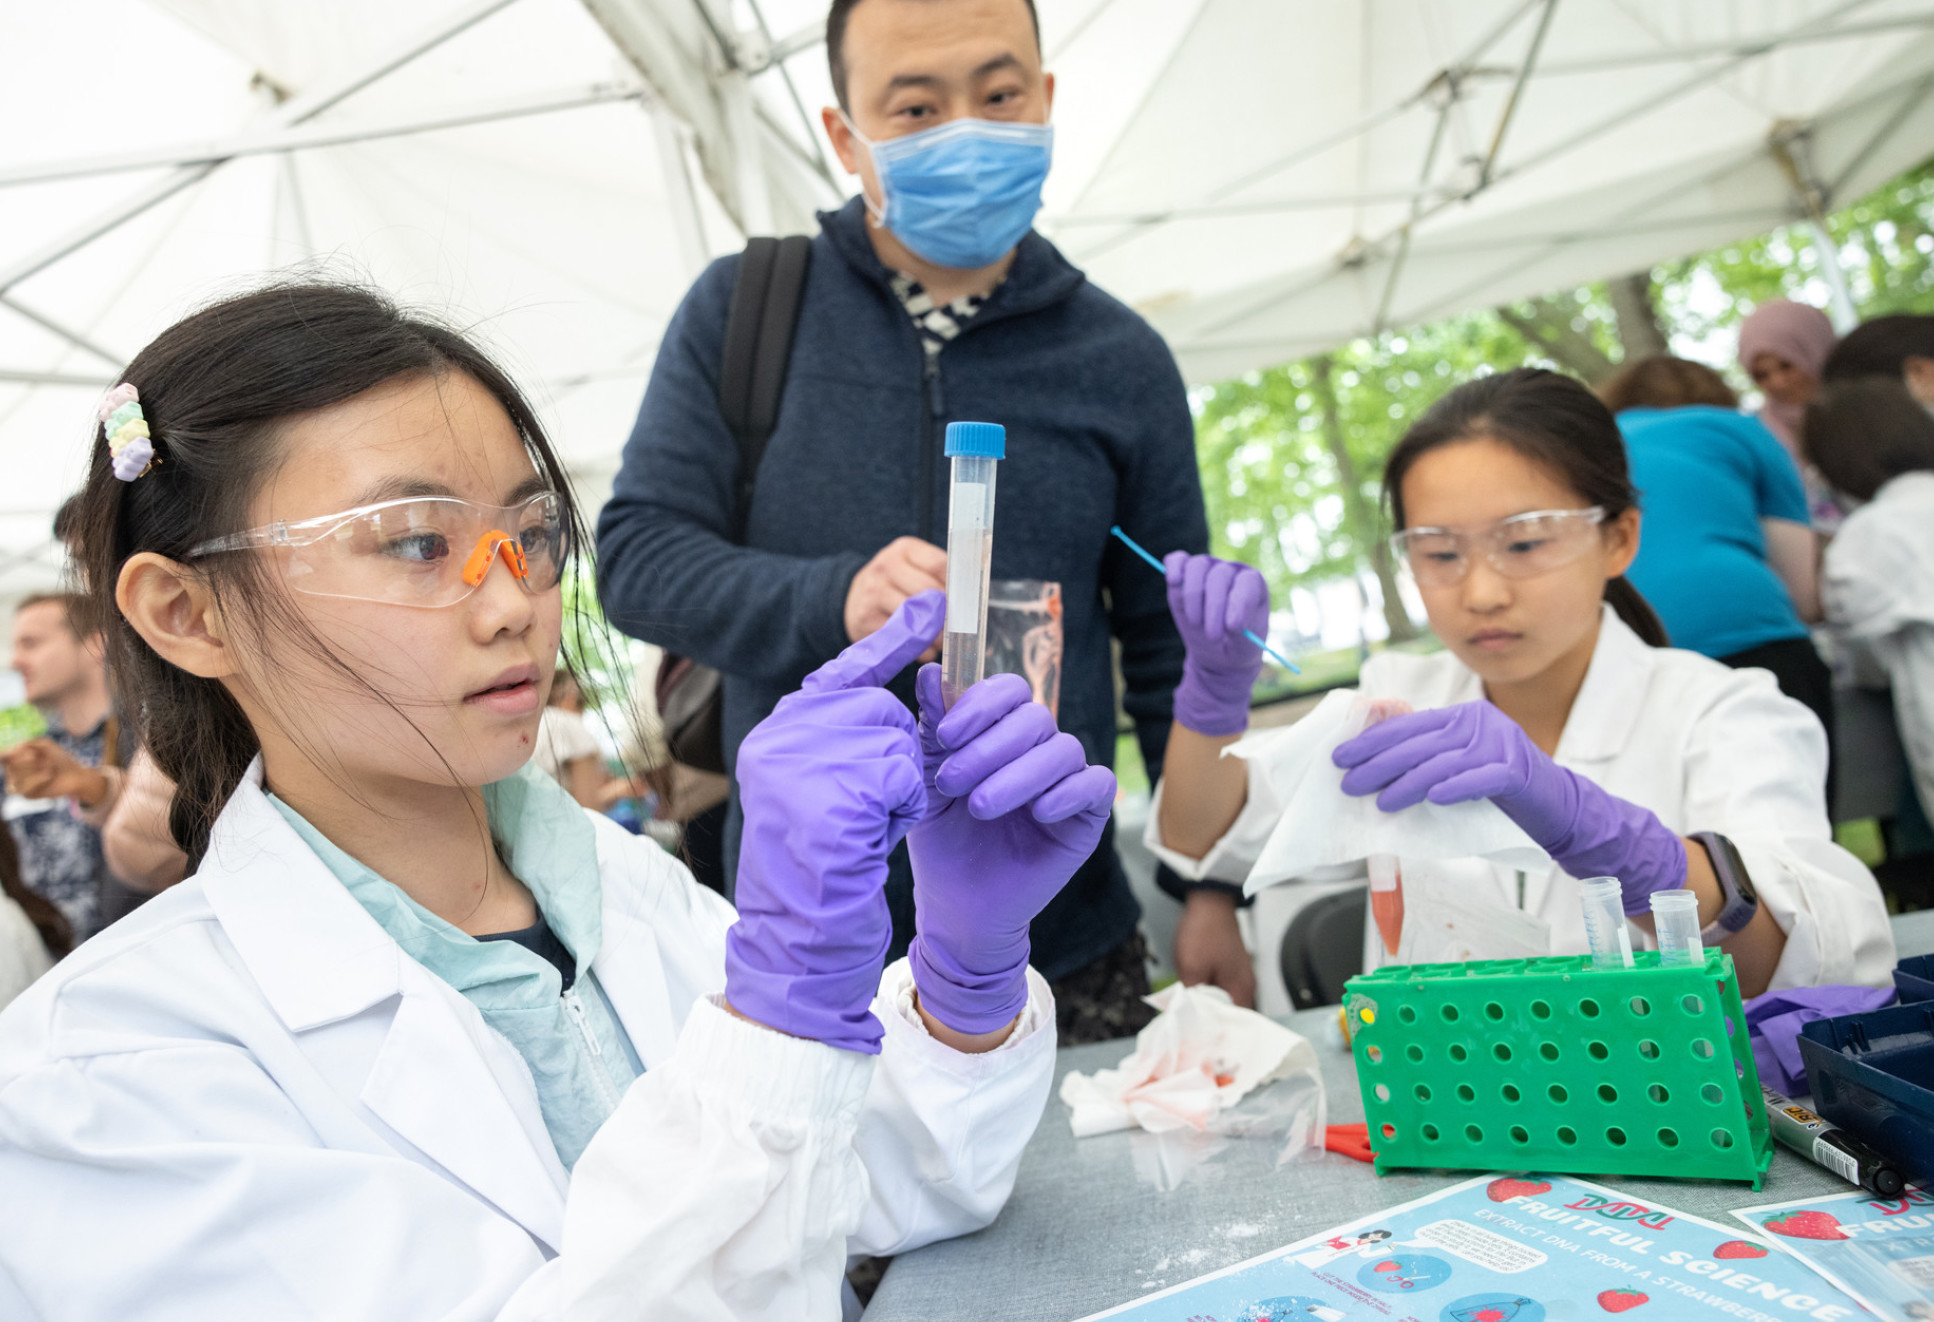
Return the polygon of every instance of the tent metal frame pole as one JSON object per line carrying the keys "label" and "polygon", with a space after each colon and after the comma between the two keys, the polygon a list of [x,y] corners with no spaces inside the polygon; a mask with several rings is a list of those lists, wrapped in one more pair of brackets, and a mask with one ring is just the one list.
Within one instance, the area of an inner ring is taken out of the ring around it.
{"label": "tent metal frame pole", "polygon": [[25,305],[13,296],[0,294],[0,305],[26,320],[118,370],[124,364],[125,359],[91,340],[86,336]]}
{"label": "tent metal frame pole", "polygon": [[1577,59],[1546,64],[1544,72],[1552,76],[1569,76],[1710,58],[1714,59],[1758,56],[1769,53],[1781,46],[1808,44],[1884,34],[1897,31],[1934,27],[1934,10],[1919,13],[1844,25],[1817,32],[1807,32],[1793,36],[1679,46],[1592,59]]}
{"label": "tent metal frame pole", "polygon": [[113,377],[107,374],[93,375],[7,368],[0,366],[0,384],[69,387],[103,389],[113,384]]}
{"label": "tent metal frame pole", "polygon": [[1781,123],[1768,135],[1768,150],[1792,187],[1794,198],[1804,214],[1804,222],[1819,257],[1819,271],[1829,287],[1831,318],[1838,333],[1844,335],[1859,323],[1859,314],[1839,258],[1839,247],[1825,224],[1828,207],[1832,200],[1826,187],[1812,167],[1809,148],[1811,127],[1805,124]]}
{"label": "tent metal frame pole", "polygon": [[[273,111],[269,121],[275,128],[297,125],[323,112],[510,5],[517,0],[473,0],[428,28],[393,47],[379,58],[315,92],[291,99]],[[183,167],[100,212],[11,266],[0,269],[0,295],[207,177],[224,162],[216,160]]]}
{"label": "tent metal frame pole", "polygon": [[661,172],[671,206],[675,234],[689,275],[694,278],[703,270],[709,254],[705,244],[702,217],[685,153],[685,145],[679,122],[667,107],[655,103],[646,108],[652,119]]}
{"label": "tent metal frame pole", "polygon": [[217,164],[244,157],[337,146],[543,114],[618,101],[643,99],[650,94],[640,83],[603,83],[452,106],[386,121],[293,127],[276,132],[247,134],[212,142],[179,145],[147,151],[53,161],[0,171],[0,188],[172,166]]}
{"label": "tent metal frame pole", "polygon": [[1495,164],[1522,97],[1522,93],[1538,63],[1539,55],[1555,15],[1558,0],[1545,0],[1544,8],[1524,58],[1518,70],[1505,105],[1502,110],[1479,174],[1475,191],[1481,191],[1490,184]]}
{"label": "tent metal frame pole", "polygon": [[[1427,102],[1432,90],[1443,78],[1461,78],[1505,33],[1542,0],[1525,0],[1484,34],[1455,61],[1440,70],[1418,90],[1378,110],[1371,111],[1313,143],[1306,143],[1200,195],[1204,205],[1212,205],[1324,152],[1354,140]],[[1139,236],[1144,230],[1167,222],[1174,211],[1170,209],[1122,231],[1075,255],[1081,262],[1091,262]]]}
{"label": "tent metal frame pole", "polygon": [[771,43],[771,58],[774,63],[783,63],[793,57],[824,43],[825,25],[823,20],[802,26],[786,36]]}
{"label": "tent metal frame pole", "polygon": [[757,73],[776,72],[784,85],[789,99],[799,119],[806,142],[810,144],[818,173],[830,185],[835,184],[830,163],[826,157],[824,147],[784,60],[777,56],[771,31],[758,0],[747,0],[765,46],[765,65]]}
{"label": "tent metal frame pole", "polygon": [[[1548,160],[1575,150],[1587,142],[1627,121],[1636,108],[1627,106],[1570,136],[1566,141],[1547,148],[1494,177],[1493,186]],[[1642,109],[1655,109],[1708,84],[1716,74],[1753,58],[1751,54],[1738,56],[1717,69],[1701,69],[1691,77],[1647,98]],[[1198,341],[1236,326],[1272,303],[1273,299],[1256,297],[1215,317],[1194,330]],[[1403,237],[1414,225],[1450,207],[1468,200],[1468,196],[1451,196],[1423,207],[1418,215],[1364,245],[1374,250]],[[1830,11],[1803,22],[1772,42],[1773,47],[1784,43],[1786,37],[1827,29],[1839,16],[1869,4],[1872,0],[1846,0]],[[1178,346],[1179,353],[1187,346]]]}

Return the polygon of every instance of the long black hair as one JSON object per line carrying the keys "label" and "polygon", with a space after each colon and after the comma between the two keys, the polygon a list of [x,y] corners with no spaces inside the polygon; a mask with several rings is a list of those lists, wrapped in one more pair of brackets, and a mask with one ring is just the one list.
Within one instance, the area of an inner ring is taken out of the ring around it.
{"label": "long black hair", "polygon": [[[1445,445],[1482,438],[1491,438],[1550,470],[1590,504],[1602,507],[1611,521],[1638,504],[1639,493],[1632,484],[1622,436],[1611,410],[1579,380],[1549,370],[1527,367],[1474,379],[1452,389],[1429,408],[1392,451],[1385,468],[1384,489],[1397,530],[1407,527],[1402,489],[1406,472],[1424,455]],[[1670,645],[1663,623],[1635,587],[1622,575],[1608,580],[1603,594],[1623,622],[1651,647]]]}
{"label": "long black hair", "polygon": [[[489,392],[509,415],[541,475],[559,495],[566,513],[566,565],[588,544],[566,472],[529,403],[506,374],[462,333],[402,308],[379,292],[347,283],[283,282],[216,302],[169,327],[130,362],[120,378],[136,387],[153,437],[155,464],[132,483],[114,478],[103,430],[97,425],[78,517],[84,574],[122,708],[133,717],[158,766],[176,785],[169,816],[170,834],[198,867],[215,820],[260,746],[241,708],[220,682],[181,671],[154,652],[113,605],[120,569],[132,555],[148,551],[187,564],[196,544],[244,530],[255,495],[280,463],[279,423],[330,406],[398,378],[463,373]],[[229,620],[246,620],[259,635],[296,639],[358,687],[377,692],[301,620],[255,555],[220,555],[192,561]]]}

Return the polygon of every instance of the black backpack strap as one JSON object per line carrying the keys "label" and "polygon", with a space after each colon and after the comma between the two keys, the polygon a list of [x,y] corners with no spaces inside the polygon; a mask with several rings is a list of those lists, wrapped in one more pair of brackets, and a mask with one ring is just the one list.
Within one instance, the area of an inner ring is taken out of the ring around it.
{"label": "black backpack strap", "polygon": [[728,312],[718,386],[720,413],[738,443],[740,462],[733,521],[733,540],[741,540],[762,453],[777,421],[810,260],[811,240],[803,235],[779,239],[760,237],[749,239],[741,261]]}

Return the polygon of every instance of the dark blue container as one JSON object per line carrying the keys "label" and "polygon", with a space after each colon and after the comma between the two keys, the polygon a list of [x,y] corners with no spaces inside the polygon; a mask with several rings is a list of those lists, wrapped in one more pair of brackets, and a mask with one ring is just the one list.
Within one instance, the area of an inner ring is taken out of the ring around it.
{"label": "dark blue container", "polygon": [[1858,1137],[1899,1166],[1913,1180],[1924,1183],[1934,1179],[1934,1001],[1923,1001],[1808,1023],[1801,1030],[1799,1042],[1812,1090],[1814,1110]]}
{"label": "dark blue container", "polygon": [[1934,955],[1921,955],[1900,960],[1893,975],[1901,1003],[1934,1000]]}

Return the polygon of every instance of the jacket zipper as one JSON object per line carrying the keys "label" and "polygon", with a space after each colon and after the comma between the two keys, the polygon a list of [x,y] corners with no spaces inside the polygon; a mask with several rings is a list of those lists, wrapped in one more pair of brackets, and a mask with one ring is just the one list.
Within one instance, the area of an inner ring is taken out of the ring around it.
{"label": "jacket zipper", "polygon": [[607,1109],[607,1114],[615,1112],[620,1100],[605,1064],[603,1051],[588,1022],[587,1013],[575,987],[562,991],[562,997],[584,1045],[593,1059],[593,1073],[597,1081],[599,1095]]}
{"label": "jacket zipper", "polygon": [[920,422],[918,442],[920,449],[918,510],[919,534],[923,541],[935,543],[935,521],[934,498],[936,450],[935,422],[944,412],[944,403],[938,366],[938,355],[927,352],[923,341],[918,344],[923,358],[922,391],[922,414]]}

